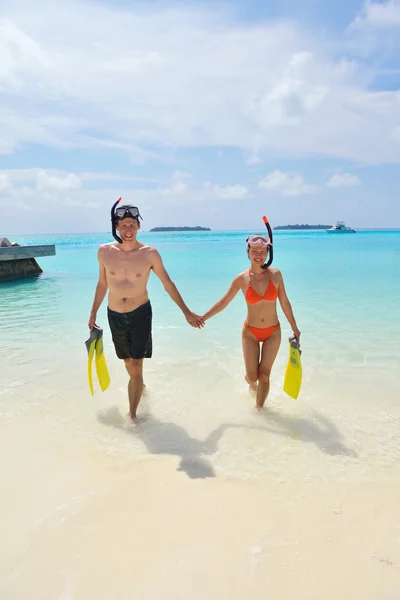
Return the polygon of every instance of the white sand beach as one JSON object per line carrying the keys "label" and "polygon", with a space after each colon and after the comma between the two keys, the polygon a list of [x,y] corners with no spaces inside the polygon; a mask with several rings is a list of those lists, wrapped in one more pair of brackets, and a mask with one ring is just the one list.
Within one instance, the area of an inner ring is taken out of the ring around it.
{"label": "white sand beach", "polygon": [[[36,458],[34,471],[29,457],[21,462],[15,476],[18,480],[2,493],[1,599],[8,599],[106,600],[111,598],[148,600],[203,599],[281,598],[367,600],[397,600],[400,586],[400,482],[372,483],[279,482],[274,478],[258,483],[227,478],[190,479],[185,472],[176,471],[177,459],[162,457],[125,458],[100,460],[90,452],[72,455],[56,447],[56,453]],[[16,484],[19,491],[18,499],[14,493]]]}
{"label": "white sand beach", "polygon": [[[135,428],[125,421],[126,408],[125,375],[122,367],[110,356],[113,384],[112,391],[92,398],[83,392],[84,378],[76,359],[76,372],[60,374],[58,381],[43,373],[44,388],[22,385],[6,398],[1,423],[1,506],[0,597],[5,600],[164,599],[291,599],[398,600],[400,585],[400,485],[398,457],[399,440],[398,423],[391,410],[396,398],[389,395],[373,408],[374,382],[363,395],[361,382],[352,379],[357,393],[350,405],[345,394],[348,380],[337,386],[337,404],[314,393],[312,385],[322,385],[317,376],[304,386],[303,401],[294,402],[282,395],[277,382],[265,414],[254,414],[251,395],[243,388],[241,375],[215,383],[221,373],[207,373],[197,385],[190,411],[185,409],[190,362],[177,380],[173,366],[157,360],[148,370],[148,392],[141,405],[141,418]],[[227,386],[223,398],[220,386]],[[362,412],[363,402],[370,408]]]}

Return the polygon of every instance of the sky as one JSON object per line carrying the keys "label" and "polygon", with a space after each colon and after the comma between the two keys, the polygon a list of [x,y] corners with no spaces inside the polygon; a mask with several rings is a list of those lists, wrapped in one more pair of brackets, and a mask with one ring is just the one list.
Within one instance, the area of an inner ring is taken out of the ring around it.
{"label": "sky", "polygon": [[214,230],[259,230],[265,215],[273,226],[296,223],[331,224],[341,219],[355,228],[400,227],[400,0],[273,0],[189,1],[81,0],[0,0],[0,234],[99,232],[110,231],[110,208],[117,198],[139,207],[144,231],[157,226],[207,226]]}

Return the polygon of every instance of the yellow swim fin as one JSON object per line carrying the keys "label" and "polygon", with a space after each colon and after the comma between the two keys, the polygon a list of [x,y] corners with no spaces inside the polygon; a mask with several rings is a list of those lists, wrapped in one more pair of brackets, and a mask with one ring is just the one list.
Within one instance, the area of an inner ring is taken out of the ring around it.
{"label": "yellow swim fin", "polygon": [[109,387],[110,383],[110,377],[104,353],[103,336],[103,332],[101,329],[101,333],[98,338],[96,342],[95,351],[95,364],[97,376],[100,386],[100,387],[103,392]]}
{"label": "yellow swim fin", "polygon": [[92,395],[94,395],[92,370],[93,356],[95,359],[95,365],[97,377],[102,391],[105,391],[108,387],[110,383],[110,378],[104,354],[103,339],[103,331],[100,327],[94,326],[90,333],[90,337],[85,343],[88,356],[88,377],[89,387]]}
{"label": "yellow swim fin", "polygon": [[299,394],[302,382],[302,374],[301,353],[299,340],[294,335],[289,338],[289,357],[285,373],[283,389],[288,395],[294,399],[297,399]]}
{"label": "yellow swim fin", "polygon": [[87,351],[88,357],[88,366],[87,364],[88,372],[88,377],[89,387],[92,395],[94,395],[93,383],[92,370],[92,365],[93,359],[95,352],[95,347],[97,339],[97,333],[94,327],[90,333],[90,337],[85,343]]}

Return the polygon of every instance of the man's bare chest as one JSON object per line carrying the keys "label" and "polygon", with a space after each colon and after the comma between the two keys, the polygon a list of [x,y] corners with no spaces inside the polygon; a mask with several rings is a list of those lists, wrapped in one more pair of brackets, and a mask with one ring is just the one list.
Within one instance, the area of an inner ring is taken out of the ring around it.
{"label": "man's bare chest", "polygon": [[115,257],[110,256],[105,259],[104,264],[108,276],[120,279],[122,278],[132,280],[148,279],[150,267],[147,261],[129,254],[125,255],[122,254]]}

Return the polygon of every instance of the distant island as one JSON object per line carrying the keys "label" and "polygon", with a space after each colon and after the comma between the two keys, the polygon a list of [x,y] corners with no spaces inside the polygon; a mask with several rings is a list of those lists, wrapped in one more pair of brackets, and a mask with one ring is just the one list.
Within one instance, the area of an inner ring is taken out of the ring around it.
{"label": "distant island", "polygon": [[157,232],[176,231],[211,231],[211,229],[207,227],[202,227],[198,226],[194,227],[185,226],[183,227],[157,227],[150,229],[150,232]]}
{"label": "distant island", "polygon": [[316,225],[302,224],[296,224],[294,225],[283,225],[274,227],[274,230],[289,230],[320,229],[326,229],[332,227],[332,225],[324,225],[320,224]]}

